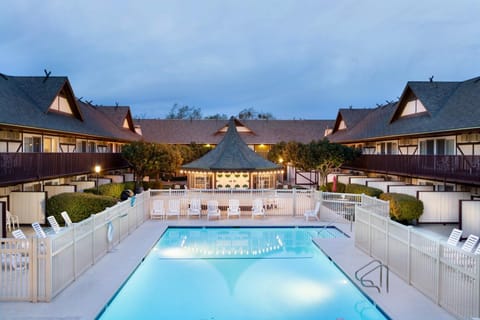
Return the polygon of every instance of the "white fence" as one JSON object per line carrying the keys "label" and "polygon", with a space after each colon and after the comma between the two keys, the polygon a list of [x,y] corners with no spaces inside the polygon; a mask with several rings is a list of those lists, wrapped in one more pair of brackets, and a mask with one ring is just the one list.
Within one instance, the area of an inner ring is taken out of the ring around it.
{"label": "white fence", "polygon": [[443,308],[449,311],[461,319],[469,319],[480,316],[480,255],[469,254],[456,247],[448,246],[446,242],[435,239],[416,231],[412,227],[404,226],[389,219],[376,214],[361,206],[357,206],[355,218],[355,245],[373,257],[388,265],[390,269],[407,282],[422,292]]}
{"label": "white fence", "polygon": [[207,189],[171,189],[167,190],[151,190],[151,199],[162,199],[165,201],[169,199],[181,199],[180,216],[186,216],[189,204],[192,198],[200,198],[203,211],[206,211],[206,205],[208,200],[214,199],[218,201],[221,214],[226,216],[226,212],[229,199],[238,199],[240,203],[242,217],[251,215],[251,211],[253,199],[257,198],[261,198],[264,204],[266,216],[303,216],[304,212],[313,208],[315,201],[317,192],[315,190],[297,189],[280,189],[276,190],[268,189],[249,189],[241,190],[233,189],[229,190]]}
{"label": "white fence", "polygon": [[112,248],[132,232],[149,217],[150,192],[145,192],[136,196],[133,204],[129,199],[73,225],[73,227],[63,229],[59,234],[53,234],[45,239],[30,238],[25,240],[11,239],[1,239],[0,255],[2,260],[2,269],[0,273],[0,301],[49,301],[101,258]]}
{"label": "white fence", "polygon": [[471,194],[468,192],[436,192],[420,191],[418,194],[418,199],[422,201],[424,206],[423,214],[419,217],[419,222],[423,223],[427,222],[440,223],[458,223],[459,221],[460,200],[467,200],[471,199]]}

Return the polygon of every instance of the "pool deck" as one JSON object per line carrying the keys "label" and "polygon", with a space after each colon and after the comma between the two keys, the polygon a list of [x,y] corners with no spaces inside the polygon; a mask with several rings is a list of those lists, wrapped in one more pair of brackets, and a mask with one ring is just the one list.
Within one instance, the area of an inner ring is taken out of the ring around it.
{"label": "pool deck", "polygon": [[[168,226],[310,226],[322,226],[322,222],[305,222],[304,217],[269,217],[252,221],[252,218],[243,217],[239,219],[212,221],[194,219],[148,220],[82,275],[74,282],[48,303],[12,302],[0,302],[0,319],[94,319],[128,276],[135,268]],[[428,298],[394,274],[390,272],[390,288],[389,293],[378,293],[374,288],[362,288],[364,292],[393,319],[429,319],[444,320],[456,318],[441,308]],[[316,244],[353,280],[355,270],[373,259],[354,246],[353,237],[341,239],[315,239]],[[339,223],[333,223],[338,228],[352,237],[349,224]]]}

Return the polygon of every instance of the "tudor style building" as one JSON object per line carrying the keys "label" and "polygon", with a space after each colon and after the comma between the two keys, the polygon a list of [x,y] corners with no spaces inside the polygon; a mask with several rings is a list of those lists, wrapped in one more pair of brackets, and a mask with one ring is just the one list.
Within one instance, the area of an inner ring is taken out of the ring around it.
{"label": "tudor style building", "polygon": [[0,195],[7,195],[12,191],[43,191],[43,185],[65,183],[80,176],[92,173],[95,165],[100,165],[103,170],[113,170],[129,167],[119,153],[123,143],[142,139],[135,131],[129,107],[99,107],[77,100],[67,77],[21,77],[7,76],[2,74],[0,78]]}
{"label": "tudor style building", "polygon": [[460,82],[408,82],[398,102],[392,102],[374,109],[340,109],[337,116],[332,132],[328,137],[331,141],[361,148],[363,155],[345,168],[391,177],[415,184],[434,184],[437,190],[467,191],[478,194],[480,185],[480,77]]}

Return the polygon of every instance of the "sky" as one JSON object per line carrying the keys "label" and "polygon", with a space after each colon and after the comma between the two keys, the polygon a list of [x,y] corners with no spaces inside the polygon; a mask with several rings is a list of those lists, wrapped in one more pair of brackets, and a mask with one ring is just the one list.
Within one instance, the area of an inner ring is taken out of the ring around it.
{"label": "sky", "polygon": [[54,76],[67,76],[76,96],[98,105],[129,105],[135,118],[165,118],[175,103],[201,109],[203,116],[225,114],[230,117],[247,108],[263,113],[270,113],[277,119],[335,119],[339,108],[371,108],[400,97],[408,81],[427,81],[433,75],[435,81],[461,81],[480,76],[480,0],[390,0],[314,0],[217,0],[163,0],[151,1],[93,0],[69,1],[1,0],[0,5],[0,73],[15,76],[43,76],[45,68]]}

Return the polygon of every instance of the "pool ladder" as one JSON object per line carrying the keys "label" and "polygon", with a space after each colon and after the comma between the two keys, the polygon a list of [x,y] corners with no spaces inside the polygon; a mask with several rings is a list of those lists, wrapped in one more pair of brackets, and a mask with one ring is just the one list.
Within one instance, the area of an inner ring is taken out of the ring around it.
{"label": "pool ladder", "polygon": [[[369,287],[376,288],[380,294],[383,280],[383,272],[385,269],[386,275],[386,292],[389,293],[389,270],[388,266],[384,264],[378,259],[374,259],[360,268],[355,272],[355,278],[365,287]],[[379,285],[376,285],[375,282],[369,279],[366,279],[366,275],[367,276],[378,269],[379,271]]]}

